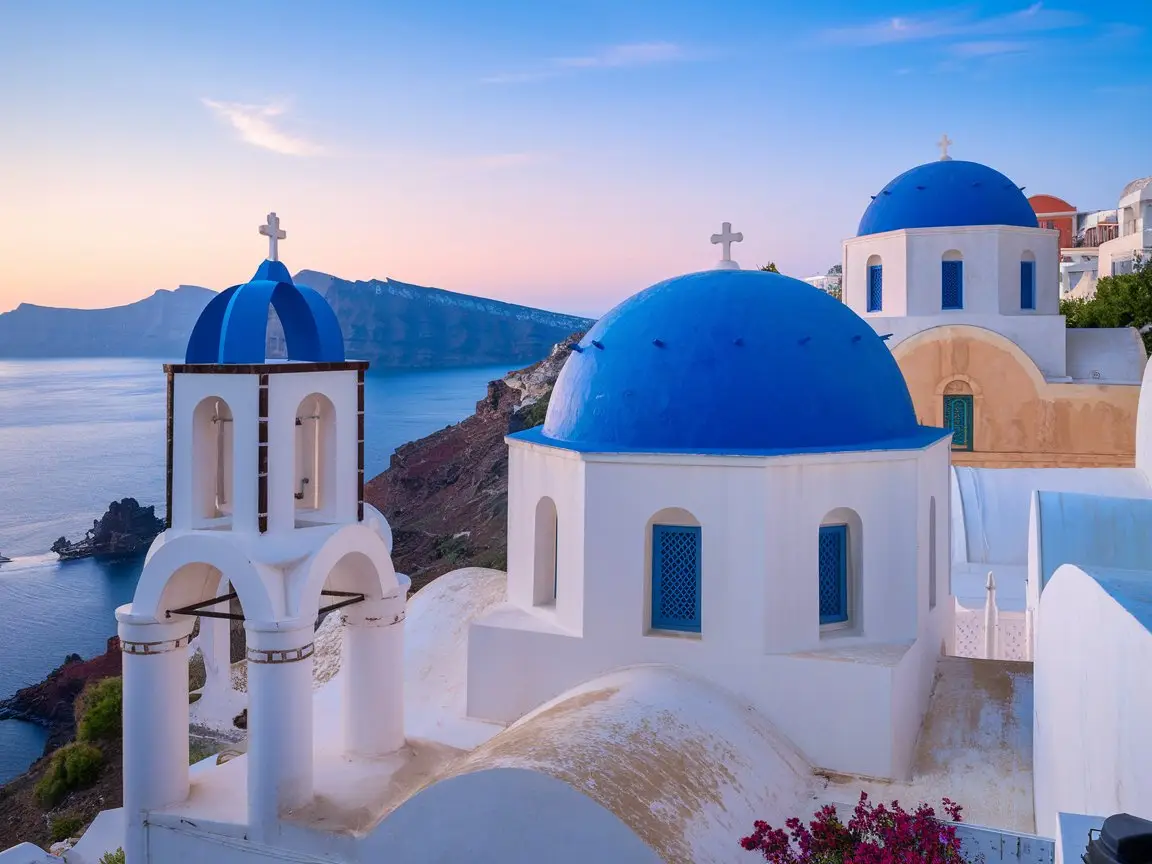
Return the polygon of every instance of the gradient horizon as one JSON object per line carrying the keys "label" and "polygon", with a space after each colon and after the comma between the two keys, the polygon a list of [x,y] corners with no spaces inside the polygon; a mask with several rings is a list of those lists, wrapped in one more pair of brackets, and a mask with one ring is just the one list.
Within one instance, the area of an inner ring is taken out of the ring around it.
{"label": "gradient horizon", "polygon": [[23,302],[78,307],[116,306],[183,283],[220,289],[249,279],[268,249],[256,226],[274,209],[288,234],[279,251],[289,270],[318,269],[348,279],[391,278],[592,317],[654,281],[711,266],[720,251],[707,241],[724,220],[746,236],[732,254],[747,269],[772,261],[791,276],[819,274],[840,259],[840,240],[853,234],[870,195],[906,168],[937,158],[941,133],[953,139],[952,157],[989,163],[1032,193],[1056,194],[1083,209],[1113,207],[1125,182],[1152,173],[1152,116],[1152,57],[1147,52],[1147,0],[1121,0],[1085,15],[1071,2],[956,3],[864,0],[681,2],[578,0],[548,4],[428,0],[419,6],[376,2],[200,2],[172,9],[137,0],[102,3],[7,1],[0,9],[0,234],[0,313]]}

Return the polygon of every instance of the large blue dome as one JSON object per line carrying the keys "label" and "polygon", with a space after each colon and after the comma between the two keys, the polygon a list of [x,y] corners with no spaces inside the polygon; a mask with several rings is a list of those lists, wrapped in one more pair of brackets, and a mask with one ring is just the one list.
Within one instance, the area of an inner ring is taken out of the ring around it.
{"label": "large blue dome", "polygon": [[228,288],[213,298],[203,310],[194,327],[187,346],[185,362],[189,364],[263,364],[266,360],[267,332],[270,305],[276,312],[284,331],[288,359],[294,361],[345,362],[345,355],[342,331],[334,312],[322,295],[308,287],[295,285],[286,267],[279,261],[265,260],[250,282]]}
{"label": "large blue dome", "polygon": [[796,279],[761,271],[715,270],[677,277],[650,287],[617,306],[594,325],[568,359],[555,384],[543,426],[514,437],[583,451],[618,452],[766,453],[901,448],[923,445],[947,433],[918,426],[908,388],[888,348],[867,323],[833,297]]}
{"label": "large blue dome", "polygon": [[1038,228],[1036,215],[1020,187],[1003,174],[983,164],[954,160],[942,160],[924,164],[908,170],[888,183],[866,209],[859,224],[858,236],[903,229],[989,225],[1001,225]]}

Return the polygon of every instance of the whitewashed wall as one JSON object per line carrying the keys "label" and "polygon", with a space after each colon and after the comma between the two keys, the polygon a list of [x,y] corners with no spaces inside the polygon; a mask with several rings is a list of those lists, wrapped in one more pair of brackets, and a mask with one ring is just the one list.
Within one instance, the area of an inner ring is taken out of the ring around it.
{"label": "whitewashed wall", "polygon": [[[1089,571],[1067,564],[1057,570],[1041,596],[1035,655],[1034,787],[1038,834],[1056,836],[1058,813],[1108,814],[1126,812],[1141,815],[1152,814],[1152,737],[1148,733],[1148,719],[1152,714],[1152,689],[1147,686],[1152,660],[1152,635],[1147,627],[1152,617],[1152,574],[1133,571]],[[1125,603],[1118,602],[1117,596],[1127,596]]]}
{"label": "whitewashed wall", "polygon": [[[688,668],[747,696],[822,768],[896,777],[908,769],[917,726],[926,706],[934,664],[952,619],[947,590],[948,454],[946,442],[923,451],[778,457],[594,456],[512,442],[510,471],[509,604],[472,627],[469,644],[469,714],[508,722],[571,687],[616,667],[658,661]],[[682,634],[649,631],[650,571],[647,537],[654,514],[677,507],[702,526],[702,633]],[[862,521],[862,586],[853,630],[822,633],[818,617],[818,529],[827,514],[849,507]],[[563,552],[566,534],[562,526],[558,614],[532,605],[532,524],[539,495],[548,493],[557,502],[558,524],[583,524],[582,561]],[[936,497],[938,603],[929,614],[927,516],[930,496]],[[854,706],[852,712],[829,710],[829,702]],[[566,595],[583,609],[566,609]]]}

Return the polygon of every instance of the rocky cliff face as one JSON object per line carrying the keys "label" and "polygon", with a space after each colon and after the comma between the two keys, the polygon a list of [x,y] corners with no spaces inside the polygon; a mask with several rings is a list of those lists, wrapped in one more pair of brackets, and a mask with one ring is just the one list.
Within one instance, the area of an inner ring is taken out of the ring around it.
{"label": "rocky cliff face", "polygon": [[161,290],[136,303],[102,309],[76,309],[45,307],[26,303],[11,311],[0,315],[0,357],[13,358],[124,356],[173,358],[183,356],[194,323],[215,292],[203,287],[182,285],[174,291]]}
{"label": "rocky cliff face", "polygon": [[393,559],[398,571],[410,575],[415,590],[442,573],[468,566],[506,568],[506,546],[508,453],[504,435],[541,424],[553,384],[580,333],[555,346],[546,359],[489,384],[486,397],[479,402],[473,416],[423,439],[404,445],[393,455],[388,469],[366,485],[366,499],[383,513],[392,527],[394,540]]}
{"label": "rocky cliff face", "polygon": [[[507,363],[527,363],[546,354],[551,346],[574,331],[586,329],[592,322],[587,319],[401,282],[391,279],[352,282],[314,271],[300,271],[293,280],[323,293],[336,313],[344,336],[348,356],[371,361],[376,368],[428,368]],[[269,344],[275,356],[284,356],[283,331],[274,319],[269,330]]]}

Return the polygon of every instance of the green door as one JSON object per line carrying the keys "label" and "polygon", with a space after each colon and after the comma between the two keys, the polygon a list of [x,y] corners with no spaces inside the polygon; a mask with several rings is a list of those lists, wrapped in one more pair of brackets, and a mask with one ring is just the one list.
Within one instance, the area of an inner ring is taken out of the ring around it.
{"label": "green door", "polygon": [[971,451],[973,447],[973,397],[969,395],[944,395],[944,426],[953,431],[952,449]]}

